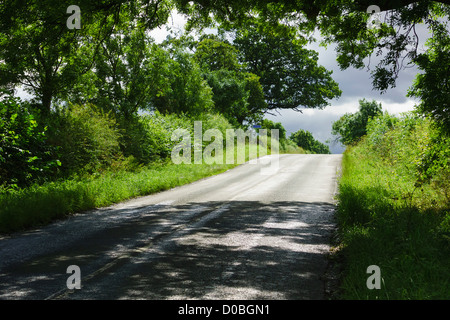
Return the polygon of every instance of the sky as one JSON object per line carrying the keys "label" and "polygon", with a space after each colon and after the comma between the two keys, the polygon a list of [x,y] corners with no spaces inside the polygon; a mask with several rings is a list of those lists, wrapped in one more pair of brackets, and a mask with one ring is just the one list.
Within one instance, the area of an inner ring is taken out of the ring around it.
{"label": "sky", "polygon": [[[325,144],[327,140],[334,141],[336,137],[331,134],[332,123],[337,120],[346,113],[353,113],[357,111],[359,106],[358,100],[365,99],[370,101],[375,100],[382,105],[383,110],[396,115],[414,109],[414,105],[419,101],[406,97],[407,92],[413,81],[418,71],[414,68],[406,69],[401,72],[395,87],[382,94],[378,91],[373,90],[369,71],[365,68],[361,69],[349,68],[341,71],[336,61],[335,46],[330,44],[327,48],[321,47],[317,42],[307,46],[319,53],[318,63],[333,72],[332,77],[339,85],[342,95],[337,99],[330,100],[330,105],[322,110],[316,109],[304,109],[302,113],[290,110],[281,110],[273,115],[266,115],[266,118],[275,122],[280,122],[287,131],[287,136],[300,129],[310,131],[315,138]],[[186,22],[185,17],[174,12],[165,26],[152,30],[150,34],[158,44],[164,40],[169,33],[167,29],[177,32],[181,32]],[[338,143],[329,143],[331,153],[342,153],[345,148]],[[420,42],[419,48],[423,47],[423,43],[427,37],[427,29],[418,27]],[[24,98],[30,97],[20,89],[18,95]],[[372,61],[371,65],[375,66],[377,62]]]}

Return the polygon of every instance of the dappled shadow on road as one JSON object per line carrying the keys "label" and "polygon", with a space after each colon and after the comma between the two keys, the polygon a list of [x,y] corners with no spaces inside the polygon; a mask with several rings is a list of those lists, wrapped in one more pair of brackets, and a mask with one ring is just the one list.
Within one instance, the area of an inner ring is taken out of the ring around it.
{"label": "dappled shadow on road", "polygon": [[[226,206],[223,213],[201,225],[201,217],[198,226],[187,232],[183,229],[150,248],[148,252],[133,260],[135,265],[132,272],[127,272],[122,277],[118,274],[117,286],[110,291],[117,293],[113,298],[181,299],[323,299],[324,290],[322,277],[326,268],[330,232],[333,227],[332,220],[333,206],[323,203],[279,202],[266,203],[251,201],[235,201],[228,203],[207,203],[208,208],[218,210]],[[206,204],[189,204],[198,207]],[[178,208],[181,213],[184,208]]]}
{"label": "dappled shadow on road", "polygon": [[[86,216],[80,221],[74,220],[77,229],[92,223],[98,226],[89,232],[85,230],[82,238],[69,237],[67,242],[73,242],[50,254],[45,253],[17,269],[13,266],[2,271],[3,277],[0,286],[0,293],[5,293],[11,288],[24,291],[23,298],[42,298],[65,287],[67,276],[65,272],[68,265],[79,265],[82,271],[82,289],[62,297],[77,299],[322,299],[324,291],[322,277],[326,268],[330,233],[333,228],[333,205],[326,203],[309,203],[289,201],[268,202],[250,201],[233,201],[229,202],[203,202],[180,205],[165,205],[116,209],[112,212],[104,211],[99,215]],[[45,240],[58,235],[57,229],[48,229]],[[31,278],[35,279],[26,286],[19,285]]]}

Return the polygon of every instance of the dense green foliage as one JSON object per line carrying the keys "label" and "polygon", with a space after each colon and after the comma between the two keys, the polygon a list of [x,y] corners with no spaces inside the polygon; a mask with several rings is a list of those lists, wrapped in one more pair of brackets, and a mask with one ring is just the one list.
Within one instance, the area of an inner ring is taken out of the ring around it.
{"label": "dense green foliage", "polygon": [[29,185],[34,180],[42,178],[52,172],[55,167],[61,163],[54,156],[55,148],[48,143],[47,132],[47,127],[44,127],[38,123],[37,115],[33,115],[31,106],[27,103],[23,103],[18,99],[8,95],[1,97],[0,104],[0,188],[23,187]]}
{"label": "dense green foliage", "polygon": [[341,93],[337,84],[331,77],[332,72],[327,70],[318,64],[318,54],[314,51],[304,48],[306,41],[297,35],[297,30],[283,25],[268,25],[263,21],[258,21],[236,31],[234,42],[238,50],[241,60],[246,66],[246,70],[259,76],[267,105],[267,110],[284,109],[298,110],[302,108],[322,108],[328,105],[328,100],[339,97]]}
{"label": "dense green foliage", "polygon": [[[172,59],[169,62],[164,74],[165,82],[168,86],[167,90],[162,90],[152,97],[153,106],[159,111],[164,114],[176,113],[177,114],[187,114],[191,116],[198,116],[203,113],[207,113],[213,111],[214,102],[213,99],[213,91],[203,78],[201,69],[191,54],[182,49],[177,48],[170,53]],[[161,66],[156,67],[161,69]]]}
{"label": "dense green foliage", "polygon": [[[308,36],[315,38],[319,35],[323,44],[336,43],[337,62],[342,69],[370,67],[374,88],[381,91],[394,87],[401,70],[416,63],[424,72],[424,76],[418,76],[418,85],[414,90],[414,94],[423,97],[439,88],[444,94],[442,100],[436,95],[431,99],[426,99],[426,108],[445,117],[448,101],[447,97],[449,92],[448,81],[449,73],[445,71],[448,65],[448,19],[450,12],[450,4],[449,0],[431,1],[427,0],[421,1],[410,0],[396,1],[372,0],[314,1],[268,1],[264,0],[248,1],[203,1],[176,0],[178,10],[189,15],[190,27],[202,27],[211,25],[216,20],[228,29],[238,29],[245,33],[247,28],[251,28],[256,21],[262,21],[264,26],[275,30],[278,22],[282,21],[285,25],[294,26],[306,40]],[[431,46],[423,53],[419,44],[421,40],[416,28],[419,24],[425,25],[432,34]],[[369,23],[372,16],[367,12],[370,5],[378,6],[382,14],[379,27],[371,28]],[[368,58],[377,55],[378,64],[372,67]],[[436,72],[443,78],[435,76]]]}
{"label": "dense green foliage", "polygon": [[315,139],[312,134],[308,131],[300,129],[296,132],[292,133],[288,139],[292,141],[305,150],[311,151],[312,153],[325,154],[331,154],[329,147],[325,144]]}
{"label": "dense green foliage", "polygon": [[[442,138],[442,134],[431,121],[412,114],[405,114],[400,118],[394,117],[386,113],[368,122],[367,135],[356,145],[347,149],[344,154],[343,173],[339,184],[338,207],[337,215],[339,228],[340,250],[344,265],[341,298],[356,299],[449,299],[450,233],[450,170],[448,164],[450,157],[450,139]],[[369,265],[376,265],[380,267],[382,279],[381,290],[369,290],[366,286],[366,281],[369,276],[365,271]]]}
{"label": "dense green foliage", "polygon": [[70,89],[85,80],[84,75],[92,72],[97,55],[101,52],[101,48],[109,47],[107,39],[121,30],[131,29],[132,26],[139,26],[141,30],[152,29],[165,23],[173,5],[168,1],[161,0],[157,1],[140,0],[136,1],[125,1],[105,0],[93,2],[89,0],[83,0],[76,2],[82,13],[82,27],[78,29],[69,29],[66,24],[68,17],[67,8],[74,3],[67,0],[33,1],[4,0],[0,6],[0,59],[1,63],[0,86],[12,87],[19,84],[23,85],[27,91],[33,94],[43,113],[50,111],[52,102],[58,97],[66,95]]}
{"label": "dense green foliage", "polygon": [[167,75],[175,62],[169,58],[167,53],[157,45],[153,43],[153,39],[140,30],[123,30],[123,31],[110,36],[103,43],[94,58],[95,69],[88,71],[76,85],[69,92],[68,101],[80,103],[88,102],[98,106],[107,111],[112,111],[119,117],[129,119],[140,110],[150,110],[152,98],[170,89]]}
{"label": "dense green foliage", "polygon": [[416,57],[415,61],[421,73],[418,74],[414,83],[409,92],[410,96],[420,97],[421,101],[418,109],[421,113],[431,117],[448,133],[450,133],[450,80],[448,79],[450,67],[450,35],[447,27],[439,23],[432,23],[432,28],[434,36],[428,40],[429,49],[427,52],[420,54]]}
{"label": "dense green foliage", "polygon": [[[223,164],[213,164],[206,166],[184,165],[174,165],[170,160],[171,150],[178,141],[172,141],[171,136],[175,129],[184,128],[193,134],[193,120],[185,116],[153,114],[142,115],[127,123],[125,128],[117,123],[111,113],[105,113],[100,108],[89,105],[73,105],[68,108],[64,108],[53,114],[47,140],[41,140],[47,136],[36,135],[37,139],[30,142],[30,149],[33,153],[27,151],[24,157],[24,173],[33,172],[40,162],[35,156],[35,148],[46,142],[55,149],[50,155],[58,155],[60,160],[51,161],[45,165],[54,164],[58,170],[50,166],[51,172],[44,171],[47,182],[39,183],[34,176],[26,178],[31,186],[24,188],[17,188],[5,181],[5,185],[1,186],[0,199],[2,206],[0,213],[0,232],[10,232],[52,221],[68,214],[104,206],[130,198],[163,190],[227,170],[235,165]],[[203,132],[214,127],[224,134],[231,126],[222,115],[206,114],[201,119]],[[14,168],[10,169],[11,164],[19,165],[23,162],[5,162],[1,161],[1,172],[9,173],[15,179],[20,178],[22,173]],[[35,122],[24,112],[22,124],[28,124],[25,132],[34,134]],[[16,121],[17,117],[4,117]],[[9,125],[8,129],[12,132],[13,126]],[[246,158],[251,154],[247,151]],[[16,130],[16,135],[22,133]]]}
{"label": "dense green foliage", "polygon": [[92,105],[70,105],[69,107],[58,109],[47,122],[50,124],[49,135],[49,142],[58,149],[58,158],[61,162],[61,169],[67,174],[74,174],[79,172],[92,173],[107,169],[119,155],[120,151],[119,144],[119,140],[121,136],[114,117],[104,112],[103,110]]}
{"label": "dense green foliage", "polygon": [[[318,29],[323,43],[337,43],[337,60],[342,69],[351,67],[364,68],[364,59],[374,54],[380,57],[378,65],[372,68],[373,87],[382,91],[394,86],[405,62],[418,65],[424,72],[423,76],[419,75],[411,93],[423,99],[422,111],[433,115],[446,125],[448,86],[448,75],[445,71],[448,64],[448,17],[450,8],[448,0],[434,1],[368,1],[364,0],[326,1],[247,1],[127,0],[77,1],[82,13],[82,29],[71,30],[63,23],[68,17],[65,9],[72,3],[67,0],[33,1],[4,0],[0,7],[0,70],[0,86],[11,88],[18,84],[24,85],[26,89],[34,94],[43,112],[49,111],[55,98],[67,96],[68,91],[86,81],[94,69],[98,56],[113,48],[118,39],[115,35],[124,34],[127,29],[133,34],[141,34],[164,24],[174,8],[188,17],[190,27],[205,27],[217,22],[226,30],[234,30],[241,40],[252,39],[256,34],[280,50],[268,50],[260,43],[251,43],[251,47],[243,44],[245,55],[251,60],[253,44],[263,57],[279,58],[290,66],[290,70],[272,69],[279,77],[253,72],[261,78],[268,104],[276,102],[279,107],[297,108],[303,106],[322,107],[328,98],[337,96],[338,91],[325,70],[316,66],[314,53],[291,48],[297,47],[316,36],[312,33]],[[281,86],[274,92],[267,90],[267,84],[295,83],[296,77],[289,77],[289,72],[295,69],[297,64],[308,81],[299,86],[295,85],[297,91]],[[433,33],[428,49],[423,54],[419,50],[419,38],[415,28],[421,22]],[[370,5],[378,5],[385,16],[379,28],[371,29],[368,25],[370,14],[366,12]],[[128,93],[137,98],[133,92],[144,90],[147,83],[141,82]],[[279,42],[284,37],[295,41]],[[142,52],[131,52],[136,58]],[[310,88],[305,95],[301,88]],[[131,47],[138,48],[139,44],[135,42]]]}
{"label": "dense green foliage", "polygon": [[200,41],[196,47],[195,58],[202,68],[204,76],[208,84],[212,88],[213,94],[214,110],[226,116],[229,122],[236,126],[241,126],[245,123],[254,123],[261,120],[267,108],[262,88],[259,77],[251,73],[245,72],[244,67],[238,60],[238,49],[226,41],[210,36]]}
{"label": "dense green foliage", "polygon": [[285,153],[297,153],[301,154],[306,153],[312,153],[312,151],[303,148],[299,146],[292,140],[287,138],[286,134],[287,132],[280,122],[274,122],[265,118],[260,124],[261,128],[257,128],[256,130],[259,134],[261,129],[265,129],[269,146],[270,146],[272,134],[272,130],[278,130],[278,137],[280,152]]}
{"label": "dense green foliage", "polygon": [[366,135],[367,131],[366,127],[369,120],[374,117],[378,115],[382,112],[381,104],[379,104],[375,101],[369,102],[364,99],[359,101],[359,111],[353,114],[347,113],[340,118],[332,124],[332,134],[338,136],[338,140],[345,145],[348,145],[357,142],[361,138]]}

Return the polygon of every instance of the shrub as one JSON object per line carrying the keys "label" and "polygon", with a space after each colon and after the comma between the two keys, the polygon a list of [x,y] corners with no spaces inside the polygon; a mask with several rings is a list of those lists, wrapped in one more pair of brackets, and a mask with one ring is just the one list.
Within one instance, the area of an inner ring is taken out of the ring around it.
{"label": "shrub", "polygon": [[369,121],[367,128],[367,135],[366,139],[367,143],[370,147],[370,152],[374,152],[381,159],[391,166],[398,166],[397,170],[404,176],[415,178],[412,181],[416,187],[421,186],[425,183],[433,182],[431,185],[443,192],[444,198],[450,196],[449,168],[450,152],[450,138],[445,135],[441,128],[436,126],[432,120],[420,116],[416,113],[405,113],[399,118],[386,113]]}
{"label": "shrub", "polygon": [[[131,121],[121,123],[124,129],[123,146],[125,155],[134,157],[141,163],[145,164],[169,158],[173,147],[180,141],[172,141],[171,138],[174,131],[179,128],[188,130],[193,140],[194,127],[194,121],[202,121],[202,133],[209,129],[218,129],[222,134],[224,141],[226,138],[226,129],[232,129],[232,126],[223,115],[215,114],[200,114],[194,119],[184,115],[172,114],[162,114],[156,111],[151,114],[145,114],[136,117]],[[209,142],[204,142],[204,145],[209,144]],[[195,141],[191,140],[192,146]]]}
{"label": "shrub", "polygon": [[8,95],[0,100],[0,185],[7,189],[26,186],[31,184],[37,179],[43,177],[59,164],[59,160],[52,160],[53,150],[47,142],[46,132],[47,128],[39,124],[37,120],[37,114],[28,103]]}
{"label": "shrub", "polygon": [[119,140],[121,136],[115,119],[110,115],[93,105],[86,104],[84,105],[70,105],[66,107],[59,107],[52,117],[49,121],[51,125],[49,132],[52,144],[58,147],[59,156],[62,164],[61,168],[66,174],[85,173],[90,174],[104,169],[110,166],[115,159],[120,156]]}
{"label": "shrub", "polygon": [[[449,169],[447,164],[449,157],[449,141],[437,131],[430,120],[408,113],[396,118],[386,114],[369,122],[367,133],[356,145],[347,148],[343,160],[343,171],[339,183],[338,206],[337,215],[340,253],[344,263],[341,298],[362,299],[448,299],[448,274],[450,241],[449,214],[449,200],[444,193],[449,190]],[[369,290],[364,284],[368,277],[366,270],[370,264],[376,264],[382,270],[383,282],[381,290]],[[431,175],[429,179],[421,179],[421,171]],[[430,164],[431,171],[425,169],[422,164]]]}
{"label": "shrub", "polygon": [[367,142],[374,147],[382,145],[382,141],[386,133],[391,129],[392,129],[399,119],[395,116],[391,115],[387,112],[383,113],[383,114],[373,118],[369,119],[367,125],[367,132],[369,132],[367,139]]}
{"label": "shrub", "polygon": [[292,133],[289,138],[289,139],[293,141],[300,147],[305,150],[307,150],[313,153],[322,154],[330,154],[329,146],[315,139],[310,132],[302,129],[301,129],[296,132]]}
{"label": "shrub", "polygon": [[345,145],[349,145],[358,141],[368,132],[366,128],[368,122],[371,118],[381,114],[382,110],[381,104],[379,104],[374,100],[370,102],[363,99],[359,101],[359,111],[353,114],[347,113],[340,118],[332,124],[332,134],[338,136],[338,140]]}
{"label": "shrub", "polygon": [[190,126],[190,121],[185,117],[181,115],[177,115],[173,114],[163,115],[157,111],[153,113],[136,116],[129,121],[120,123],[124,132],[122,140],[122,147],[125,155],[134,157],[139,162],[143,164],[148,164],[152,162],[166,159],[170,156],[173,145],[171,138],[172,132],[178,128],[183,128],[188,129]]}

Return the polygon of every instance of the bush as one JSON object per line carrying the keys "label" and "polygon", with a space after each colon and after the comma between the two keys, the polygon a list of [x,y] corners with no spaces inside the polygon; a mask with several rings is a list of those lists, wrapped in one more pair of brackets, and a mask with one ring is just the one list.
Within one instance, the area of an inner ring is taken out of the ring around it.
{"label": "bush", "polygon": [[[232,129],[231,125],[224,116],[217,114],[202,114],[197,116],[195,120],[183,115],[171,114],[162,114],[157,111],[153,113],[138,116],[131,121],[122,123],[124,130],[124,134],[122,144],[126,156],[134,156],[141,164],[146,164],[170,158],[172,149],[179,141],[171,141],[172,133],[177,129],[186,129],[191,135],[192,139],[191,143],[193,146],[194,121],[202,121],[202,133],[209,129],[217,129],[222,133],[224,141],[226,138],[226,129]],[[210,142],[203,142],[204,146]]]}
{"label": "bush", "polygon": [[367,133],[367,124],[370,119],[382,113],[382,109],[381,104],[379,104],[374,100],[370,102],[363,99],[359,101],[359,111],[353,114],[347,113],[340,118],[332,124],[332,134],[338,136],[338,140],[345,145],[349,145],[358,141]]}
{"label": "bush", "polygon": [[300,154],[304,154],[307,153],[304,149],[298,146],[297,145],[295,142],[289,139],[285,139],[284,144],[279,145],[281,146],[281,152],[284,153]]}
{"label": "bush", "polygon": [[367,138],[367,142],[374,147],[384,145],[382,143],[386,133],[391,129],[392,129],[399,119],[395,116],[391,115],[387,112],[386,112],[381,115],[374,118],[368,120],[367,126],[367,130],[369,133]]}
{"label": "bush", "polygon": [[120,155],[119,140],[121,136],[115,120],[111,115],[104,112],[100,109],[93,105],[88,104],[84,105],[71,105],[67,107],[59,107],[55,113],[51,115],[49,132],[51,143],[58,148],[59,158],[62,164],[61,167],[65,174],[71,174],[84,173],[89,174],[103,170],[109,167]]}
{"label": "bush", "polygon": [[305,150],[309,151],[313,153],[322,154],[330,154],[329,146],[315,139],[310,132],[302,129],[301,129],[296,132],[290,135],[289,139],[293,141],[300,147]]}
{"label": "bush", "polygon": [[188,129],[190,126],[190,121],[185,117],[181,115],[177,115],[173,114],[163,115],[156,110],[154,113],[137,116],[129,121],[121,123],[124,133],[122,141],[122,147],[125,155],[134,157],[139,163],[146,164],[168,158],[171,154],[171,150],[174,144],[171,140],[172,132],[178,128],[184,128]]}
{"label": "bush", "polygon": [[[208,130],[212,129],[216,129],[220,131],[222,135],[224,146],[225,148],[227,133],[226,135],[226,130],[230,129],[234,129],[233,125],[229,122],[225,116],[221,114],[202,114],[197,120],[202,122],[202,135]],[[203,141],[203,148],[211,143],[208,141]]]}
{"label": "bush", "polygon": [[0,100],[0,186],[7,189],[18,187],[23,187],[31,184],[39,178],[43,177],[59,164],[59,160],[52,160],[53,150],[47,142],[46,132],[47,128],[39,124],[37,120],[37,114],[28,103],[8,95]]}
{"label": "bush", "polygon": [[371,152],[375,153],[389,165],[394,166],[401,165],[398,169],[404,176],[408,176],[414,178],[414,183],[416,187],[431,182],[438,189],[442,191],[446,197],[450,196],[450,182],[448,178],[449,174],[450,146],[450,138],[445,135],[441,128],[437,127],[433,121],[427,118],[423,118],[416,113],[405,113],[399,118],[393,116],[386,113],[369,121],[367,128],[367,142],[371,147]]}

